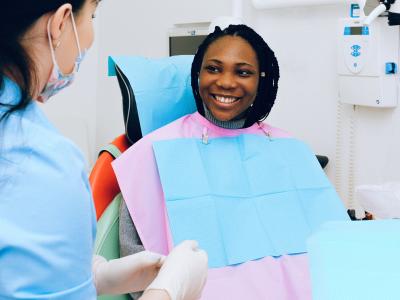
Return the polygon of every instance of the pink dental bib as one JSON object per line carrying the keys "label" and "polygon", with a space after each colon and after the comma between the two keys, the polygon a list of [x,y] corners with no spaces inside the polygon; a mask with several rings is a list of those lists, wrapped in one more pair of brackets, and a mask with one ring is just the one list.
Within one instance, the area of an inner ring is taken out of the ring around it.
{"label": "pink dental bib", "polygon": [[[148,250],[167,254],[172,247],[172,242],[164,196],[153,151],[153,141],[184,138],[203,137],[205,131],[208,138],[231,137],[243,134],[256,134],[263,135],[267,134],[272,137],[289,138],[288,133],[265,124],[260,125],[256,124],[248,128],[233,130],[220,128],[207,121],[198,112],[181,118],[170,124],[161,128],[146,136],[135,144],[113,163],[114,168],[123,196],[144,246]],[[204,290],[202,299],[212,300],[228,299],[232,300],[247,299],[271,299],[275,300],[294,299],[311,299],[311,286],[309,278],[308,261],[305,254],[291,256],[269,257],[254,261],[250,261],[239,265],[214,269],[210,269],[206,286]]]}

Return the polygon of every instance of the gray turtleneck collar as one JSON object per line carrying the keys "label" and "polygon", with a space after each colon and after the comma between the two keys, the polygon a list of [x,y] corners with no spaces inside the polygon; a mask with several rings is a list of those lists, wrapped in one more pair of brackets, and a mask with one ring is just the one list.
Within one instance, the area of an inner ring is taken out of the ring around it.
{"label": "gray turtleneck collar", "polygon": [[222,128],[229,129],[239,129],[243,128],[244,124],[245,124],[246,118],[245,119],[246,112],[243,113],[231,120],[227,121],[221,121],[215,118],[212,114],[208,109],[204,103],[203,104],[206,119],[215,125]]}

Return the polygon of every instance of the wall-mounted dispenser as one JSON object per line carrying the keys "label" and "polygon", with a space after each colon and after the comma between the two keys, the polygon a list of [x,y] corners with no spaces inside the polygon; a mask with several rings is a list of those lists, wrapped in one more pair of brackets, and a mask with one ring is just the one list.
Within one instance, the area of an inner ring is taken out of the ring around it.
{"label": "wall-mounted dispenser", "polygon": [[389,26],[387,17],[378,17],[382,11],[382,6],[378,7],[366,19],[355,17],[346,18],[340,20],[338,33],[339,37],[338,50],[339,97],[339,100],[343,103],[376,107],[393,107],[397,106],[398,100],[398,93],[399,76],[398,72],[399,54],[399,26]]}

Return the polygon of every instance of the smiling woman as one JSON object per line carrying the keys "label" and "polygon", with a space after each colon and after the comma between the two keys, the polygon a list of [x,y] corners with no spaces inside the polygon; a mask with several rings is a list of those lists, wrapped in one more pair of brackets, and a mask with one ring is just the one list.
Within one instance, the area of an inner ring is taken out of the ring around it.
{"label": "smiling woman", "polygon": [[[208,36],[200,46],[195,56],[192,66],[192,86],[198,111],[218,126],[226,128],[248,128],[256,122],[264,120],[269,114],[276,99],[279,77],[279,66],[274,53],[260,35],[250,28],[244,25],[235,25],[222,30],[218,26],[214,32]],[[226,121],[235,121],[234,124]]]}
{"label": "smiling woman", "polygon": [[256,97],[259,79],[259,66],[256,54],[249,43],[240,37],[228,36],[221,38],[211,45],[205,54],[199,78],[200,83],[199,90],[200,95],[208,109],[214,117],[221,121],[228,121],[233,119],[249,108],[253,103]]}
{"label": "smiling woman", "polygon": [[312,298],[308,270],[305,242],[310,232],[323,221],[346,219],[346,213],[338,197],[324,174],[311,150],[301,142],[292,138],[284,131],[262,122],[270,112],[277,94],[279,75],[278,63],[274,53],[254,30],[244,25],[231,25],[225,29],[216,28],[199,47],[192,64],[191,81],[198,111],[177,120],[145,136],[114,161],[113,165],[125,202],[120,209],[120,236],[121,252],[125,255],[143,249],[138,244],[143,243],[144,249],[167,254],[173,245],[188,237],[198,240],[200,245],[208,252],[210,270],[202,299],[212,300],[229,299],[258,299],[303,300]]}

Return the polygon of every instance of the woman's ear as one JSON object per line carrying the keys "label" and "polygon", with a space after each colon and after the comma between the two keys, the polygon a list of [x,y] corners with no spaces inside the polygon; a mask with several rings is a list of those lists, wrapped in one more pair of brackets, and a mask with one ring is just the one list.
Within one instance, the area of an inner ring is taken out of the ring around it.
{"label": "woman's ear", "polygon": [[55,46],[55,49],[58,44],[59,46],[60,39],[64,32],[72,11],[72,7],[71,4],[67,3],[61,6],[56,10],[54,14],[50,16],[49,25],[50,36],[52,40],[54,48]]}

